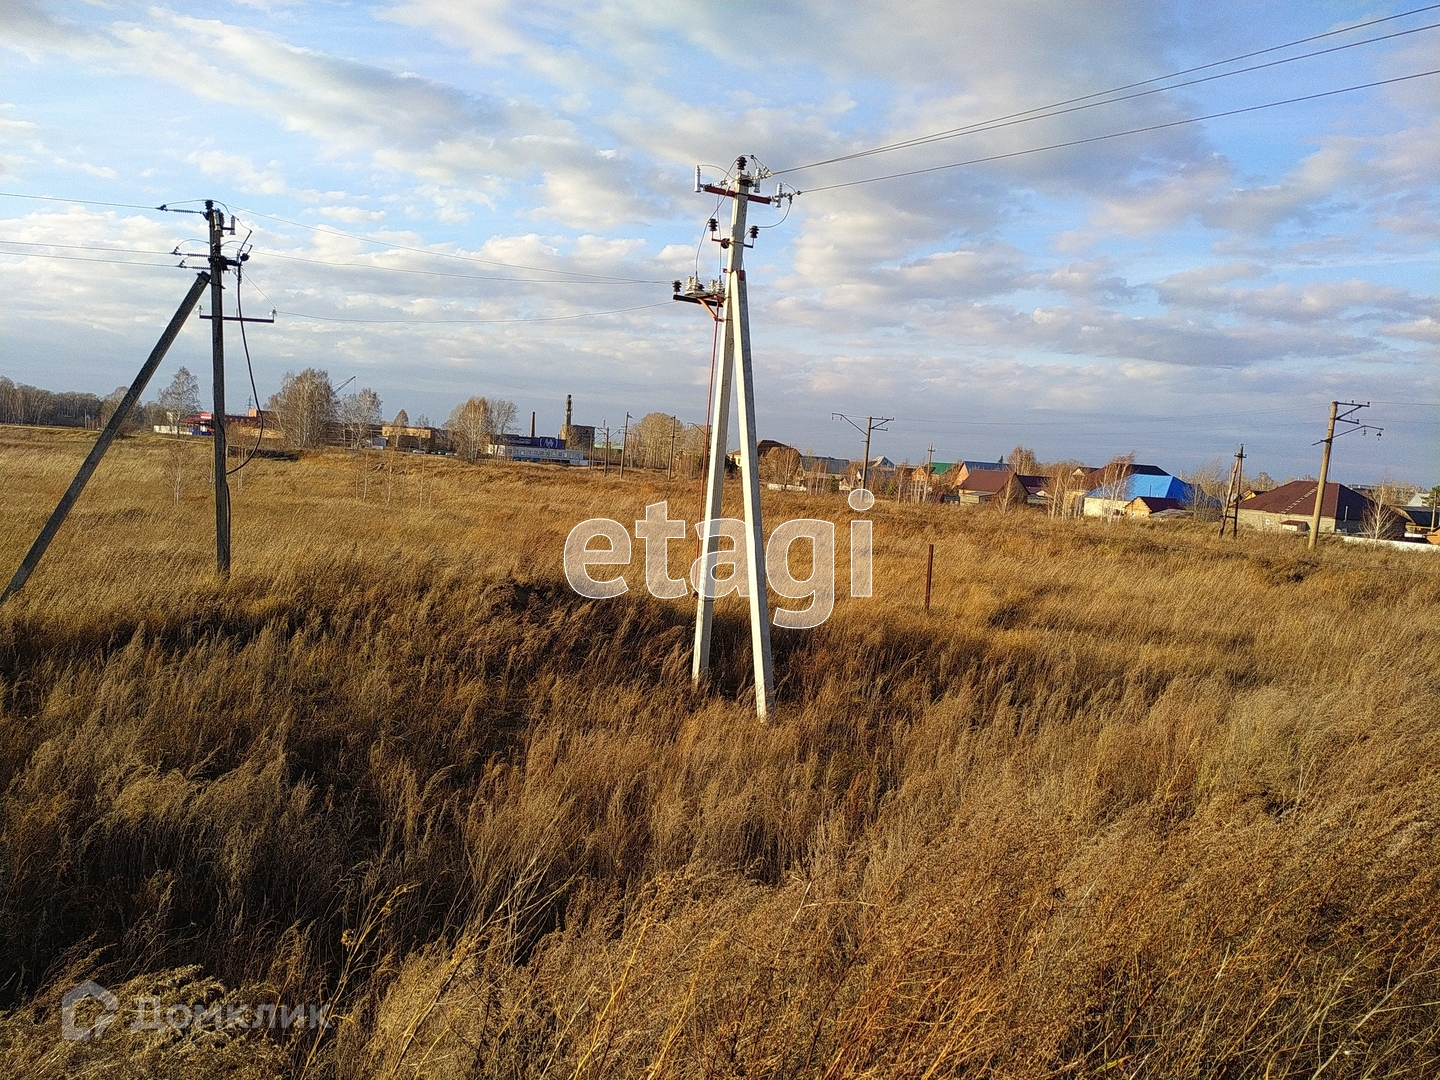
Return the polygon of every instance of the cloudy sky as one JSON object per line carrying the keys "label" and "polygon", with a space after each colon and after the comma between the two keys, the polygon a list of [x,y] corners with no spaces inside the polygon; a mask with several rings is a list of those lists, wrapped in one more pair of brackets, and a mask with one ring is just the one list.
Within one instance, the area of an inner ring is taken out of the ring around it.
{"label": "cloudy sky", "polygon": [[[831,412],[896,416],[874,449],[898,460],[994,458],[1023,442],[1045,459],[1101,460],[1129,451],[1180,472],[1247,446],[1252,466],[1282,478],[1314,471],[1329,400],[1357,398],[1384,437],[1353,435],[1335,447],[1338,479],[1440,481],[1440,266],[1440,6],[1333,2],[653,3],[566,4],[397,0],[368,3],[5,3],[0,6],[0,101],[0,371],[19,382],[102,393],[130,379],[192,278],[168,253],[200,249],[201,218],[144,208],[222,200],[255,246],[241,296],[247,314],[281,313],[249,334],[261,398],[289,371],[315,365],[438,422],[471,393],[509,397],[553,432],[569,391],[581,423],[661,410],[703,423],[712,337],[703,311],[669,301],[671,278],[714,275],[720,250],[702,237],[716,200],[692,194],[694,164],[716,181],[739,154],[752,155],[800,193],[789,213],[757,206],[751,220],[766,227],[747,256],[761,436],[856,457],[859,438]],[[153,388],[181,363],[208,373],[208,324],[191,323]],[[1000,119],[1018,121],[817,168],[796,166]],[[1173,122],[1379,82],[1371,87],[1189,124]],[[229,401],[251,397],[243,365],[231,360]],[[849,186],[854,181],[1000,155],[1000,159]],[[1146,80],[1250,53],[1260,54],[1157,83]],[[1148,126],[1148,132],[1016,154]]]}

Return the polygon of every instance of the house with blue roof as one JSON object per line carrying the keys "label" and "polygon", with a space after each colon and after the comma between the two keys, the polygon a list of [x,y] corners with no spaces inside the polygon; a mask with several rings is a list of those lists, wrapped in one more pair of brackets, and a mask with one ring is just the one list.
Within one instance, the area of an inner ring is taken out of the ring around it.
{"label": "house with blue roof", "polygon": [[[1086,493],[1083,500],[1083,515],[1088,516],[1117,516],[1126,514],[1128,506],[1136,499],[1165,500],[1172,506],[1194,506],[1197,499],[1197,493],[1191,484],[1155,466],[1135,464],[1126,467],[1126,473],[1096,487]],[[1206,497],[1199,494],[1199,498],[1202,502]]]}

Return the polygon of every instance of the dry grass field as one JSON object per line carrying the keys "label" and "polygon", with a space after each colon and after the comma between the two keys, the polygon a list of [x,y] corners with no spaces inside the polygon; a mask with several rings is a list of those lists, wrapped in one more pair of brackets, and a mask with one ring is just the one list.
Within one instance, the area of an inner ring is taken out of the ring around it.
{"label": "dry grass field", "polygon": [[[1440,557],[1324,545],[1312,556],[1291,536],[1214,540],[1208,525],[1079,522],[953,506],[876,506],[875,598],[839,600],[833,619],[815,631],[775,631],[778,705],[768,725],[755,721],[743,608],[722,601],[714,681],[697,691],[688,681],[692,603],[649,598],[638,544],[626,597],[586,602],[566,587],[559,560],[568,528],[594,514],[632,522],[655,500],[694,523],[698,483],[396,455],[331,453],[251,464],[234,487],[235,573],[215,580],[206,446],[144,436],[117,443],[25,591],[0,612],[0,1073],[13,1078],[824,1077],[1432,1077],[1440,1073]],[[89,434],[9,428],[0,431],[0,571],[8,577],[86,451]],[[192,1006],[323,1003],[331,1029],[129,1029],[139,997]],[[60,1038],[61,995],[86,978],[107,985],[123,1003],[119,1021],[92,1042]],[[766,493],[766,518],[854,517],[840,498]],[[936,544],[933,613],[921,611],[926,544]]]}

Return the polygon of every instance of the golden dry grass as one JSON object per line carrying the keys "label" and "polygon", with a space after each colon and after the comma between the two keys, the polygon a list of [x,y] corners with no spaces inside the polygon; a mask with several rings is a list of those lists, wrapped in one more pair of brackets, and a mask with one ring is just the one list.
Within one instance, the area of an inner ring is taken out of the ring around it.
{"label": "golden dry grass", "polygon": [[[356,454],[253,463],[235,494],[235,574],[215,581],[204,445],[190,446],[177,505],[172,443],[141,437],[115,446],[25,593],[0,609],[0,953],[5,959],[0,1061],[13,1077],[937,1077],[1426,1077],[1440,1072],[1440,558],[1326,545],[1311,557],[1289,536],[1213,540],[1207,527],[1065,522],[958,507],[876,507],[876,598],[842,601],[823,628],[775,634],[780,701],[769,725],[754,720],[743,609],[722,601],[713,685],[689,686],[690,604],[645,596],[638,544],[627,597],[585,602],[565,586],[559,556],[570,525],[595,513],[631,522],[659,498],[693,523],[696,484],[372,454],[367,500]],[[340,1023],[329,1033],[109,1031],[91,1044],[59,1039],[59,995],[89,977],[129,1000],[331,1002]],[[84,433],[0,430],[0,568],[14,567],[89,445]],[[839,498],[766,493],[766,517],[852,516]],[[936,544],[934,613],[921,613],[925,545]]]}

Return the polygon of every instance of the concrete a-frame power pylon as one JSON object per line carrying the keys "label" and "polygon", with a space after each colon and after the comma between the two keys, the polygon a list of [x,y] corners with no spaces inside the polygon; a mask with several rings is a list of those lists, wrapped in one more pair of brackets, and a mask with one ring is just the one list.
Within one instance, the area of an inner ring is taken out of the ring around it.
{"label": "concrete a-frame power pylon", "polygon": [[697,527],[700,533],[700,573],[691,678],[698,684],[709,668],[715,596],[715,584],[730,408],[733,381],[738,405],[740,466],[744,512],[743,547],[744,591],[748,592],[757,715],[764,719],[774,699],[774,682],[757,456],[754,386],[743,253],[758,232],[747,228],[747,205],[752,202],[770,204],[777,200],[753,193],[764,171],[747,172],[747,159],[741,156],[731,186],[696,184],[698,190],[732,199],[733,209],[729,235],[717,238],[725,253],[724,284],[718,289],[704,289],[693,278],[682,292],[677,281],[676,298],[704,304],[720,322],[720,334],[710,406],[708,460],[704,519]]}

